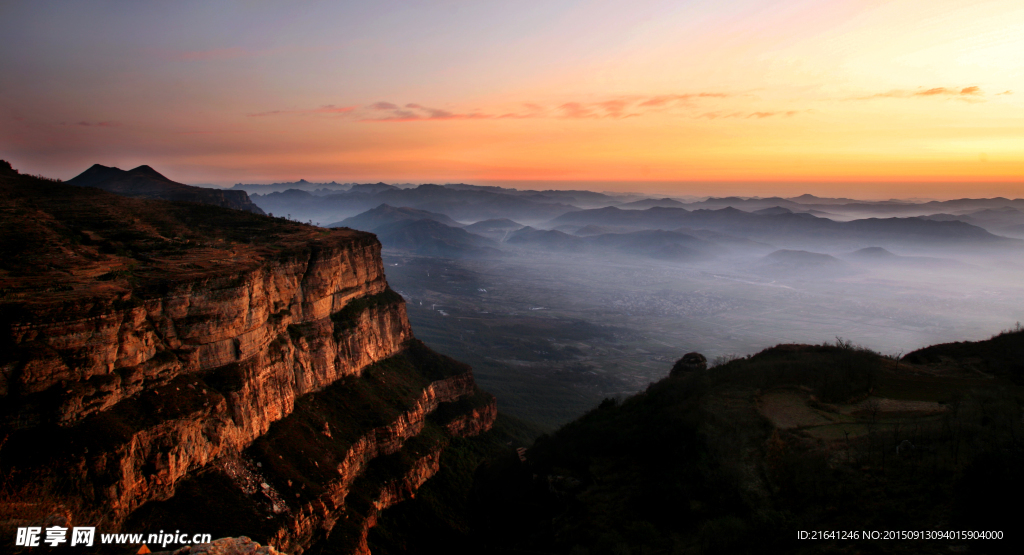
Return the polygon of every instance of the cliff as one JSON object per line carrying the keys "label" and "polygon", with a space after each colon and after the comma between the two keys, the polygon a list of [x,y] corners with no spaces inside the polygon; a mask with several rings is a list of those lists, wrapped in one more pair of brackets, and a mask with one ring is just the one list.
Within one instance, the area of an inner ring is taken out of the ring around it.
{"label": "cliff", "polygon": [[206,187],[191,186],[173,181],[146,165],[127,170],[95,164],[90,168],[66,182],[72,185],[97,188],[121,195],[139,198],[194,202],[264,214],[263,210],[254,204],[245,190],[224,190]]}
{"label": "cliff", "polygon": [[[407,496],[436,471],[438,456],[450,437],[485,432],[495,419],[494,398],[476,389],[469,367],[430,351],[412,337],[402,298],[387,287],[376,237],[352,230],[327,230],[221,207],[134,199],[6,172],[0,172],[3,265],[0,269],[0,468],[8,479],[6,498],[0,498],[0,511],[11,511],[18,493],[33,488],[37,516],[63,511],[74,525],[96,526],[100,532],[147,532],[176,527],[220,535],[245,535],[296,554],[343,522],[359,550],[378,510]],[[354,487],[374,510],[353,509]],[[23,512],[1,523],[29,522],[33,516]],[[217,507],[208,515],[198,507]]]}

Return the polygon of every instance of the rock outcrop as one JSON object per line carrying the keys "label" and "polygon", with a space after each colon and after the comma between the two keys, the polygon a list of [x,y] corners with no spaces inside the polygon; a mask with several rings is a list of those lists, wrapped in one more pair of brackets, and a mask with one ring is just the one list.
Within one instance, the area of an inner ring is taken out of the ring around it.
{"label": "rock outcrop", "polygon": [[[493,397],[477,390],[469,367],[435,353],[413,338],[402,298],[387,287],[376,237],[351,230],[326,230],[232,210],[206,207],[202,226],[189,221],[198,208],[121,197],[23,176],[0,174],[0,199],[6,214],[31,216],[18,230],[51,241],[36,253],[25,241],[1,245],[9,257],[0,272],[0,427],[0,470],[22,479],[10,487],[44,484],[43,502],[70,512],[73,525],[96,526],[102,532],[148,532],[175,526],[226,536],[246,535],[284,552],[298,553],[326,537],[340,523],[353,551],[365,550],[366,533],[380,510],[408,496],[435,472],[448,437],[486,432],[497,416]],[[215,507],[207,514],[196,506]]]}

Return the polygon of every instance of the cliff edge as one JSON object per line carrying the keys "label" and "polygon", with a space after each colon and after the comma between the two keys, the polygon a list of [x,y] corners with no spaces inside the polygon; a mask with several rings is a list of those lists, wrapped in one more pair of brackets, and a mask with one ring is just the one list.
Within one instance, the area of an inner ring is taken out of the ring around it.
{"label": "cliff edge", "polygon": [[192,524],[195,532],[248,536],[286,552],[298,553],[342,524],[354,551],[365,550],[365,534],[381,509],[409,495],[434,472],[448,437],[487,431],[497,414],[492,396],[477,390],[469,367],[435,353],[413,338],[401,296],[387,288],[377,238],[365,232],[323,229],[218,206],[136,199],[28,176],[4,168],[0,173],[0,407],[0,468],[7,488],[0,502],[0,527],[18,527],[59,515],[72,526],[96,526],[99,532],[150,532]]}

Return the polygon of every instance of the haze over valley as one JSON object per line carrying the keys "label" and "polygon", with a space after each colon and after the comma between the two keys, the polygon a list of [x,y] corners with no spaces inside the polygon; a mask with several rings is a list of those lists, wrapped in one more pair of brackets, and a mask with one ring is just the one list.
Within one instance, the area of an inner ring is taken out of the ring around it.
{"label": "haze over valley", "polygon": [[866,201],[812,196],[753,198],[678,198],[583,191],[537,191],[467,185],[350,185],[304,191],[282,182],[275,191],[239,183],[233,189],[256,191],[250,198],[265,211],[297,220],[374,232],[382,242],[389,281],[408,301],[411,321],[427,343],[473,365],[484,388],[496,393],[504,411],[549,426],[563,423],[603,398],[627,395],[658,379],[683,349],[702,352],[711,360],[743,356],[780,343],[821,343],[843,338],[885,354],[897,354],[940,342],[985,338],[1024,319],[1024,285],[1019,278],[1024,268],[1024,199],[990,199]]}

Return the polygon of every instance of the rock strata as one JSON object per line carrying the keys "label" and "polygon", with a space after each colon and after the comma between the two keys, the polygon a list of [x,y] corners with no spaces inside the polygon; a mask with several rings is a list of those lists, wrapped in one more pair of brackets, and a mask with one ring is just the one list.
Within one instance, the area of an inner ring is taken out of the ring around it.
{"label": "rock strata", "polygon": [[[16,502],[18,488],[44,488],[46,501],[71,513],[71,524],[96,526],[103,532],[148,531],[146,517],[187,502],[192,487],[213,479],[226,497],[241,496],[235,508],[225,507],[199,524],[235,537],[250,530],[234,530],[247,510],[264,516],[249,537],[294,554],[325,537],[340,520],[358,541],[372,525],[377,511],[407,496],[434,473],[448,436],[477,434],[490,428],[496,414],[493,398],[477,390],[469,367],[435,354],[413,338],[402,298],[388,288],[375,236],[349,230],[325,230],[223,208],[205,207],[202,225],[189,223],[196,209],[176,204],[129,199],[20,175],[10,171],[0,175],[0,206],[9,214],[36,214],[16,231],[51,239],[36,253],[23,240],[1,245],[6,254],[0,273],[0,471],[21,477],[0,500],[0,509]],[[371,511],[351,509],[349,495],[356,486],[362,499],[375,496]],[[66,286],[39,288],[57,276],[67,276]],[[375,464],[380,458],[401,457],[402,465]],[[199,489],[208,505],[216,488]],[[2,221],[5,231],[18,222]]]}

